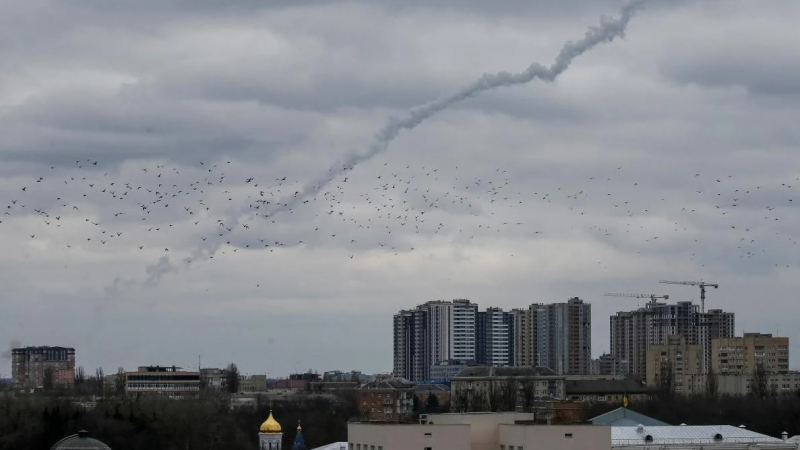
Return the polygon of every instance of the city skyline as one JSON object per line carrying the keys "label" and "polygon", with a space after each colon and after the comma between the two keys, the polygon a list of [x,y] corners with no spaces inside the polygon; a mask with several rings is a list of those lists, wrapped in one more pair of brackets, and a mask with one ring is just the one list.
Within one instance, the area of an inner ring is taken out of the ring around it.
{"label": "city skyline", "polygon": [[[109,371],[146,364],[195,366],[199,354],[207,366],[239,365],[244,373],[292,373],[314,368],[378,372],[391,370],[392,315],[402,308],[438,298],[463,298],[504,309],[579,297],[592,304],[592,356],[608,352],[609,316],[636,307],[636,298],[602,298],[604,291],[670,295],[670,301],[700,301],[696,287],[660,284],[659,280],[706,280],[720,286],[708,292],[704,308],[736,312],[736,334],[753,331],[800,339],[792,318],[797,314],[798,250],[800,131],[795,123],[800,61],[794,46],[800,3],[788,1],[651,2],[634,14],[612,0],[399,2],[395,0],[235,2],[33,2],[3,4],[0,81],[0,268],[0,350],[13,343],[75,347],[79,365]],[[0,372],[10,374],[10,358],[0,358]]]}

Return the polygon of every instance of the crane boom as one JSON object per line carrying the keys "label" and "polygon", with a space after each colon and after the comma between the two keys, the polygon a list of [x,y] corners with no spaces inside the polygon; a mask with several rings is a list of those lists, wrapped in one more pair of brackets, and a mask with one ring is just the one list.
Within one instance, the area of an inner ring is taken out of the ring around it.
{"label": "crane boom", "polygon": [[695,286],[699,286],[701,294],[701,312],[705,313],[705,307],[704,307],[706,287],[712,287],[716,289],[719,287],[719,284],[713,283],[709,283],[702,281],[680,281],[660,280],[659,283],[668,284],[684,285]]}
{"label": "crane boom", "polygon": [[651,304],[655,304],[658,298],[666,300],[669,299],[669,295],[642,294],[622,293],[605,293],[604,296],[620,297],[639,298],[649,298]]}

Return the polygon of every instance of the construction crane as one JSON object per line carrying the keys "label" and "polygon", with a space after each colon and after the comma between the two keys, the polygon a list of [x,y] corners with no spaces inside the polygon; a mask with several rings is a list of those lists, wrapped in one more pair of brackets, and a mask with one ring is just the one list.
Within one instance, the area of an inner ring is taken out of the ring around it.
{"label": "construction crane", "polygon": [[650,304],[656,304],[656,299],[660,299],[669,300],[669,295],[642,294],[621,293],[605,293],[604,296],[622,297],[639,298],[650,298]]}
{"label": "construction crane", "polygon": [[701,281],[676,281],[662,280],[658,283],[671,284],[684,285],[695,286],[699,286],[701,294],[701,312],[704,313],[706,308],[704,306],[706,287],[712,287],[716,289],[720,286],[717,284],[709,283]]}

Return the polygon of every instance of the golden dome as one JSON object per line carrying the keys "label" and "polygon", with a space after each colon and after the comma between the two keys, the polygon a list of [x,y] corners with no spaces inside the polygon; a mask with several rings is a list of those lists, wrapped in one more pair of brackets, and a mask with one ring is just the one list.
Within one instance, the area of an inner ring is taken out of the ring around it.
{"label": "golden dome", "polygon": [[260,427],[260,433],[273,434],[278,434],[283,432],[280,425],[273,417],[271,410],[268,418]]}

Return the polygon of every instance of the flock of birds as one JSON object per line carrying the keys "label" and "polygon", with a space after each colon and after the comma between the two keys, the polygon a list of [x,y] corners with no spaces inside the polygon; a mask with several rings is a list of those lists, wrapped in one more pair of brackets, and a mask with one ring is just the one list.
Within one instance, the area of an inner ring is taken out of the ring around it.
{"label": "flock of birds", "polygon": [[[686,250],[686,257],[703,265],[700,243],[712,241],[725,252],[735,248],[738,259],[770,258],[770,247],[761,241],[767,236],[779,236],[778,248],[798,244],[788,227],[778,226],[794,213],[793,184],[800,180],[750,186],[730,174],[716,177],[696,172],[692,188],[684,183],[670,191],[633,178],[621,166],[562,186],[518,187],[507,170],[495,168],[480,176],[456,166],[446,167],[397,165],[384,161],[371,163],[371,170],[360,173],[332,168],[328,186],[313,197],[300,200],[303,180],[280,177],[241,176],[248,169],[230,161],[203,162],[187,165],[150,163],[133,167],[131,162],[115,167],[93,159],[77,160],[72,167],[52,167],[37,176],[13,178],[20,185],[2,191],[0,229],[4,233],[25,231],[25,238],[51,248],[88,251],[144,251],[175,256],[186,265],[246,251],[282,252],[291,249],[346,248],[350,260],[365,252],[376,251],[397,255],[418,251],[433,239],[445,239],[448,245],[480,244],[490,237],[508,239],[558,237],[568,227],[614,247],[632,247],[639,255],[671,244]],[[790,267],[792,263],[778,256],[773,265]],[[543,217],[553,215],[549,228]]]}

